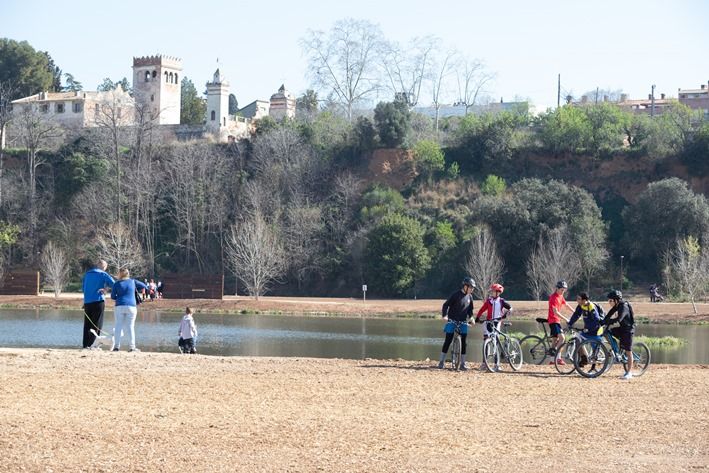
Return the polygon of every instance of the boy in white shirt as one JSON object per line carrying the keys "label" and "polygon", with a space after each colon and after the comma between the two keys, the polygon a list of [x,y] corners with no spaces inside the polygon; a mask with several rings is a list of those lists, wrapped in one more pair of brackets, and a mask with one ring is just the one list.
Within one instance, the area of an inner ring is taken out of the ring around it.
{"label": "boy in white shirt", "polygon": [[178,333],[179,337],[178,345],[181,353],[186,354],[196,354],[195,342],[197,335],[196,325],[193,318],[193,309],[187,306],[186,312],[181,321]]}

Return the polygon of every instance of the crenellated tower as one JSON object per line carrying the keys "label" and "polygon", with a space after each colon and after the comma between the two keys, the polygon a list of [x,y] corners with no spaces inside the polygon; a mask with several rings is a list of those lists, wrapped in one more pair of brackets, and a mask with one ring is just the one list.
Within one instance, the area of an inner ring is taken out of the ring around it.
{"label": "crenellated tower", "polygon": [[133,58],[133,83],[134,95],[137,107],[143,107],[150,111],[157,124],[180,124],[181,94],[181,82],[182,60],[177,57],[158,55]]}

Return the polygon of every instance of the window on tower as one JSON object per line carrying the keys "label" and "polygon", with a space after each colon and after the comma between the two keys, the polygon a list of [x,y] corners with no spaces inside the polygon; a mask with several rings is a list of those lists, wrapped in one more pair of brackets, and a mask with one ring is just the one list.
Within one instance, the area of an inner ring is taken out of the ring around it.
{"label": "window on tower", "polygon": [[157,74],[156,70],[153,70],[152,73],[152,77],[153,79],[156,78]]}
{"label": "window on tower", "polygon": [[147,71],[145,73],[145,82],[148,82],[150,79],[150,73],[151,72]]}
{"label": "window on tower", "polygon": [[173,83],[173,74],[171,71],[169,74],[169,83]]}
{"label": "window on tower", "polygon": [[166,70],[164,74],[165,78],[165,82],[167,83],[169,82],[169,78],[168,73]]}
{"label": "window on tower", "polygon": [[211,121],[215,121],[215,117],[216,117],[215,111],[211,111]]}
{"label": "window on tower", "polygon": [[176,72],[174,78],[175,79],[174,83],[177,84],[178,84],[178,75]]}

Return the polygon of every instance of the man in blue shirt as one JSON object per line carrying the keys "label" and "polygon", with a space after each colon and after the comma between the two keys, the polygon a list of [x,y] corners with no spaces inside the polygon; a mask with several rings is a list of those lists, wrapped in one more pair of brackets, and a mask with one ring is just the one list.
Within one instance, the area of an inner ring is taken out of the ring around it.
{"label": "man in blue shirt", "polygon": [[89,330],[94,329],[99,335],[102,329],[105,305],[104,297],[105,287],[112,287],[115,281],[110,275],[106,273],[107,264],[105,260],[100,260],[94,267],[86,272],[83,279],[83,286],[84,310],[85,314],[83,330],[83,349],[91,348],[96,338]]}

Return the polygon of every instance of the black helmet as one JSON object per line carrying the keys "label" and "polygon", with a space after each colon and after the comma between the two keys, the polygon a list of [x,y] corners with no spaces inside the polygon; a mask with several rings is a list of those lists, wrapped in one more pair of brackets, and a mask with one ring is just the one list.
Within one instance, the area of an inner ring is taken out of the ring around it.
{"label": "black helmet", "polygon": [[462,282],[462,285],[467,285],[471,287],[472,288],[476,288],[476,284],[473,278],[469,277],[465,277]]}
{"label": "black helmet", "polygon": [[622,293],[620,290],[616,290],[614,289],[609,292],[607,296],[607,299],[619,300],[622,299]]}
{"label": "black helmet", "polygon": [[561,280],[556,283],[556,288],[559,289],[564,288],[564,289],[568,288],[568,284],[567,283],[565,280]]}

